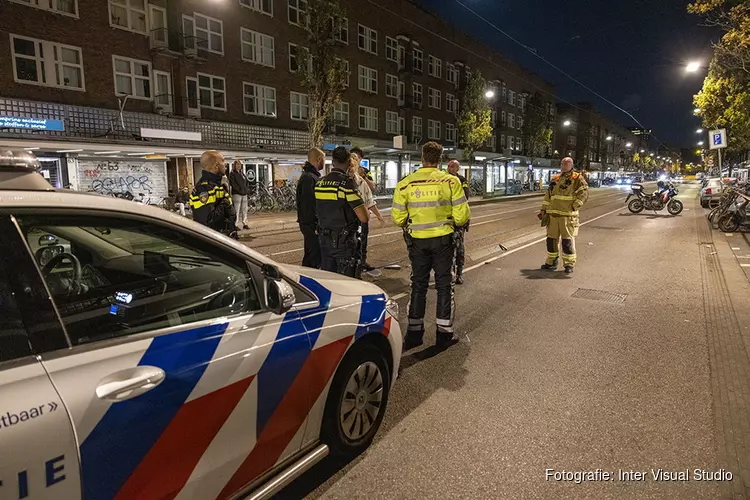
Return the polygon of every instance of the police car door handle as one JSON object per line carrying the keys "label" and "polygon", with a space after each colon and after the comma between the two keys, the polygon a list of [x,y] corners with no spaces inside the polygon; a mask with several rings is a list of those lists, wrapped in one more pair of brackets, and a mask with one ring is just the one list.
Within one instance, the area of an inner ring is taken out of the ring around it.
{"label": "police car door handle", "polygon": [[166,377],[165,372],[160,368],[152,366],[139,366],[137,367],[120,371],[112,374],[102,379],[96,387],[96,394],[99,399],[117,401],[122,401],[136,397],[158,386]]}

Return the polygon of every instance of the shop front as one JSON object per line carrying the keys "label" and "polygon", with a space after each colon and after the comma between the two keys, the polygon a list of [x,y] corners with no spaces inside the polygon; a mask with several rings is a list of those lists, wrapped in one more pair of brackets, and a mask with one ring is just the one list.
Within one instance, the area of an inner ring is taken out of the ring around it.
{"label": "shop front", "polygon": [[133,195],[136,200],[141,201],[145,204],[158,204],[169,197],[166,163],[166,158],[150,160],[122,157],[99,158],[79,156],[75,158],[75,184],[71,183],[72,187],[79,191],[97,193],[110,196],[121,195],[129,193]]}

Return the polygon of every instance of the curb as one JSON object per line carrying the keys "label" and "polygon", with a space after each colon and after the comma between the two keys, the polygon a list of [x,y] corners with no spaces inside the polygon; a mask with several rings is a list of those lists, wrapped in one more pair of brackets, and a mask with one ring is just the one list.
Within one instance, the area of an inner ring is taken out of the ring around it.
{"label": "curb", "polygon": [[[293,229],[298,229],[299,226],[295,219],[294,221],[267,224],[246,230],[239,231],[239,236],[241,240],[257,235],[273,233]],[[469,206],[481,206],[490,204],[537,198],[544,196],[544,192],[525,195],[499,196],[495,198],[474,200],[469,202]],[[378,208],[382,209],[385,208],[379,204]]]}

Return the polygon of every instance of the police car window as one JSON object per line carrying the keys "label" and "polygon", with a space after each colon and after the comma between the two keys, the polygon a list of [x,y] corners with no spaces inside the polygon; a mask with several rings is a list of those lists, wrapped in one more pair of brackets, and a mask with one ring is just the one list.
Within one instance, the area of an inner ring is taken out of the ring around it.
{"label": "police car window", "polygon": [[4,262],[0,260],[0,363],[30,355],[31,353],[30,346],[20,312],[16,304],[7,273],[7,268]]}
{"label": "police car window", "polygon": [[260,310],[261,304],[245,262],[217,247],[170,228],[138,221],[87,216],[45,216],[19,216],[18,221],[55,302],[72,342],[80,344],[147,331]]}

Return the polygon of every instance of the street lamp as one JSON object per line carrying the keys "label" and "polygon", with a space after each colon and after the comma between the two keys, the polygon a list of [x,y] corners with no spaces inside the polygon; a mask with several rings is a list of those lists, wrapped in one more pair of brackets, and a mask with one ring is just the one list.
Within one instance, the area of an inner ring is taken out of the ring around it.
{"label": "street lamp", "polygon": [[703,146],[704,145],[704,141],[700,141],[696,144],[699,146]]}
{"label": "street lamp", "polygon": [[650,156],[653,157],[656,155],[653,153],[651,153]]}
{"label": "street lamp", "polygon": [[685,70],[689,73],[695,73],[699,71],[702,64],[698,61],[690,61],[686,66]]}
{"label": "street lamp", "polygon": [[612,139],[612,136],[607,136],[606,139],[608,141],[612,141],[613,137]]}
{"label": "street lamp", "polygon": [[700,128],[695,131],[697,132],[695,133],[700,134],[704,132],[704,129]]}
{"label": "street lamp", "polygon": [[702,111],[701,110],[700,108],[695,108],[693,112],[697,115],[698,114]]}
{"label": "street lamp", "polygon": [[626,143],[626,148],[631,148],[633,144],[631,142],[627,142],[629,143]]}
{"label": "street lamp", "polygon": [[568,127],[571,125],[571,121],[570,120],[566,120],[563,122],[563,126]]}
{"label": "street lamp", "polygon": [[645,153],[645,151],[646,150],[642,149],[641,148],[640,153]]}
{"label": "street lamp", "polygon": [[492,90],[488,90],[485,92],[485,96],[487,99],[491,99],[495,97],[495,92]]}

